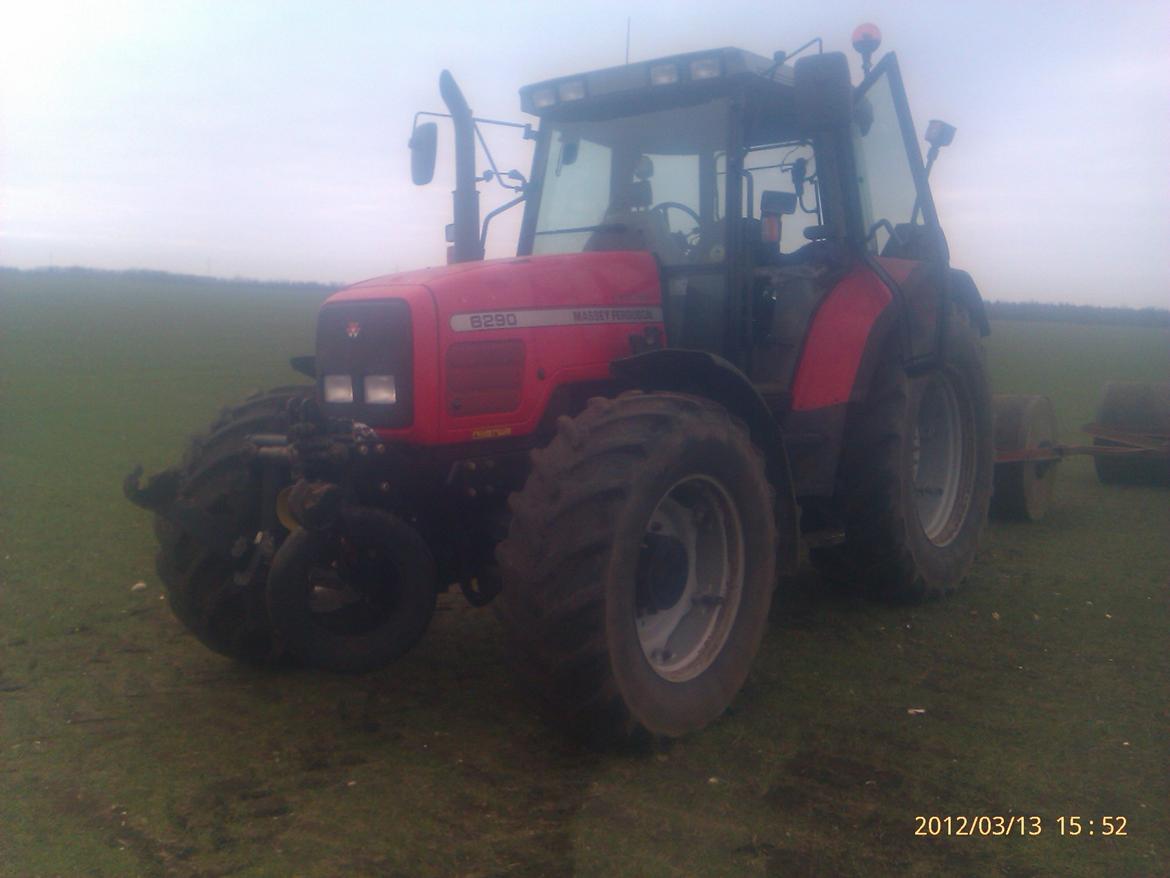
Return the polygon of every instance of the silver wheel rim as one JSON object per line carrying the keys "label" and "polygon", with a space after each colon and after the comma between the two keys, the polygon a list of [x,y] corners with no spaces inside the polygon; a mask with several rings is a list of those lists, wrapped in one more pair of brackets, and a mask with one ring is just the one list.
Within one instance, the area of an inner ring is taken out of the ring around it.
{"label": "silver wheel rim", "polygon": [[970,423],[964,414],[954,387],[944,374],[937,373],[928,378],[919,402],[913,435],[912,481],[917,515],[926,538],[937,545],[945,545],[953,539],[963,520],[969,499],[963,491],[964,476],[970,464],[971,453],[967,446]]}
{"label": "silver wheel rim", "polygon": [[724,485],[707,475],[691,475],[675,483],[659,501],[647,525],[642,544],[636,579],[635,623],[642,652],[657,675],[672,682],[684,682],[700,675],[714,662],[726,644],[739,609],[743,589],[745,552],[742,526],[737,509]]}

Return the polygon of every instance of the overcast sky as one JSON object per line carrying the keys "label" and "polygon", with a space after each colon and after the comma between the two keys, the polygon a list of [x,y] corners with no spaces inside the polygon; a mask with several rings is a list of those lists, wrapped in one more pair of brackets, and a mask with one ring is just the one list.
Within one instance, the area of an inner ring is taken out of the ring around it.
{"label": "overcast sky", "polygon": [[[866,20],[880,25],[886,49],[898,52],[917,128],[936,116],[959,127],[932,174],[935,196],[956,265],[970,270],[988,298],[1169,307],[1170,299],[1170,7],[1164,2],[864,2],[816,3],[740,2],[472,3],[274,2],[73,2],[0,0],[0,266],[78,265],[343,282],[444,261],[443,225],[450,220],[450,134],[441,130],[439,171],[430,187],[411,186],[406,143],[414,110],[442,108],[436,81],[442,67],[451,68],[478,115],[522,121],[516,89],[527,82],[623,62],[627,15],[632,21],[631,60],[733,44],[766,55],[821,35],[829,50],[848,50],[851,28]],[[489,135],[498,159],[527,171],[531,146],[505,128]],[[494,224],[488,255],[514,253],[515,223]],[[485,188],[485,205],[502,200]]]}

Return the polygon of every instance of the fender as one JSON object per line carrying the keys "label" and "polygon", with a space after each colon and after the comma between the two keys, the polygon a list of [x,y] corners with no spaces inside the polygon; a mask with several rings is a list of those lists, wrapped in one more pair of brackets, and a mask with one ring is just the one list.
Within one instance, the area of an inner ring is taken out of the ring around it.
{"label": "fender", "polygon": [[837,283],[821,303],[809,326],[792,388],[792,412],[801,412],[841,405],[856,400],[868,382],[864,381],[867,349],[873,350],[877,328],[883,337],[895,324],[892,292],[867,265],[859,264]]}
{"label": "fender", "polygon": [[[792,411],[800,412],[855,402],[865,397],[874,368],[890,333],[897,328],[897,303],[891,291],[878,275],[864,266],[858,266],[841,280],[825,298],[810,325],[793,385]],[[990,328],[982,298],[970,274],[956,269],[948,269],[946,298],[967,310],[982,336],[988,336]],[[938,325],[940,337],[945,330],[945,307]],[[945,358],[945,350],[940,346],[935,350]],[[900,278],[891,277],[896,284]]]}
{"label": "fender", "polygon": [[790,575],[797,569],[799,541],[797,509],[783,432],[765,402],[746,375],[729,361],[705,351],[669,348],[656,350],[612,361],[609,368],[616,379],[630,387],[647,391],[665,391],[690,393],[718,401],[731,413],[745,422],[755,443],[764,452],[768,477],[775,490],[775,507],[778,533],[788,535],[779,545],[778,560],[781,571]]}
{"label": "fender", "polygon": [[981,336],[985,337],[990,335],[991,330],[984,302],[974,281],[967,272],[952,268],[948,272],[949,288],[948,292],[951,299],[968,311],[975,326],[979,329]]}
{"label": "fender", "polygon": [[[865,399],[874,373],[893,334],[906,331],[905,321],[900,319],[900,303],[880,273],[861,263],[840,280],[824,299],[810,324],[792,388],[792,405],[783,426],[790,441],[790,454],[798,459],[796,491],[799,496],[827,496],[834,491],[836,465],[844,432],[848,405]],[[983,336],[990,332],[983,302],[975,285],[968,273],[948,268],[942,301],[953,301],[967,310]],[[899,283],[913,266],[913,262],[886,260],[881,268],[890,270],[889,282]],[[947,355],[943,343],[947,309],[943,308],[936,324],[939,337],[931,362]],[[903,337],[901,356],[906,359],[908,339]]]}

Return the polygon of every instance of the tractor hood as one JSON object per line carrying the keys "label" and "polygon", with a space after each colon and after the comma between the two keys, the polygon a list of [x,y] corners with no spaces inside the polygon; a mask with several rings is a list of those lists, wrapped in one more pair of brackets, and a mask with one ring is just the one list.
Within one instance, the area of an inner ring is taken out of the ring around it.
{"label": "tractor hood", "polygon": [[661,298],[660,278],[653,255],[640,251],[621,251],[529,256],[461,263],[384,276],[360,282],[330,296],[325,305],[343,302],[398,298],[412,299],[424,290],[432,300],[443,325],[455,314],[491,312],[506,309],[559,308],[593,308],[659,305]]}
{"label": "tractor hood", "polygon": [[[611,381],[610,364],[631,352],[631,337],[664,334],[661,283],[655,258],[644,250],[534,256],[462,263],[391,275],[361,282],[336,293],[322,306],[318,321],[316,366],[319,384],[327,374],[352,380],[337,400],[323,404],[326,416],[359,420],[379,430],[385,439],[423,445],[467,442],[487,438],[527,435],[537,429],[554,390],[561,385]],[[372,404],[367,401],[369,375],[393,385],[393,404]]]}

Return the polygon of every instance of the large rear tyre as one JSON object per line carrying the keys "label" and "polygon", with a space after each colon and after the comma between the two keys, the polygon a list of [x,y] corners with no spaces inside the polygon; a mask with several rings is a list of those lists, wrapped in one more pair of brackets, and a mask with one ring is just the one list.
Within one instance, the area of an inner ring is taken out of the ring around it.
{"label": "large rear tyre", "polygon": [[[1097,425],[1114,430],[1142,434],[1170,435],[1170,384],[1149,384],[1133,382],[1110,382],[1104,385],[1096,419]],[[1170,486],[1170,458],[1149,456],[1138,453],[1121,456],[1099,455],[1093,458],[1098,479],[1104,484],[1117,484]],[[1093,443],[1098,446],[1117,447],[1119,443],[1097,437]]]}
{"label": "large rear tyre", "polygon": [[704,726],[723,712],[744,682],[764,632],[775,580],[776,542],[772,494],[762,457],[743,425],[709,399],[670,393],[634,394],[594,400],[580,417],[559,419],[557,435],[547,448],[533,454],[533,470],[525,486],[510,502],[513,514],[509,535],[497,550],[504,582],[499,611],[510,638],[516,673],[567,730],[593,744],[615,743],[644,732],[674,737]]}
{"label": "large rear tyre", "polygon": [[916,601],[950,592],[960,584],[970,568],[986,522],[992,487],[994,453],[990,394],[980,338],[965,309],[955,307],[949,316],[946,365],[911,378],[901,365],[897,344],[889,344],[873,376],[868,396],[849,416],[839,471],[836,505],[845,530],[844,545],[812,552],[812,561],[828,578],[882,600],[897,602]]}
{"label": "large rear tyre", "polygon": [[171,471],[177,483],[176,500],[191,504],[217,524],[217,528],[237,536],[238,561],[216,552],[164,515],[156,513],[154,527],[159,546],[155,564],[173,612],[182,624],[209,648],[223,655],[249,663],[277,662],[283,653],[274,639],[265,604],[262,570],[245,575],[261,519],[261,477],[255,461],[245,455],[245,436],[255,433],[284,433],[290,425],[290,408],[313,393],[312,386],[289,386],[254,395],[239,405],[224,410],[212,424],[208,432],[193,439],[180,465]]}

